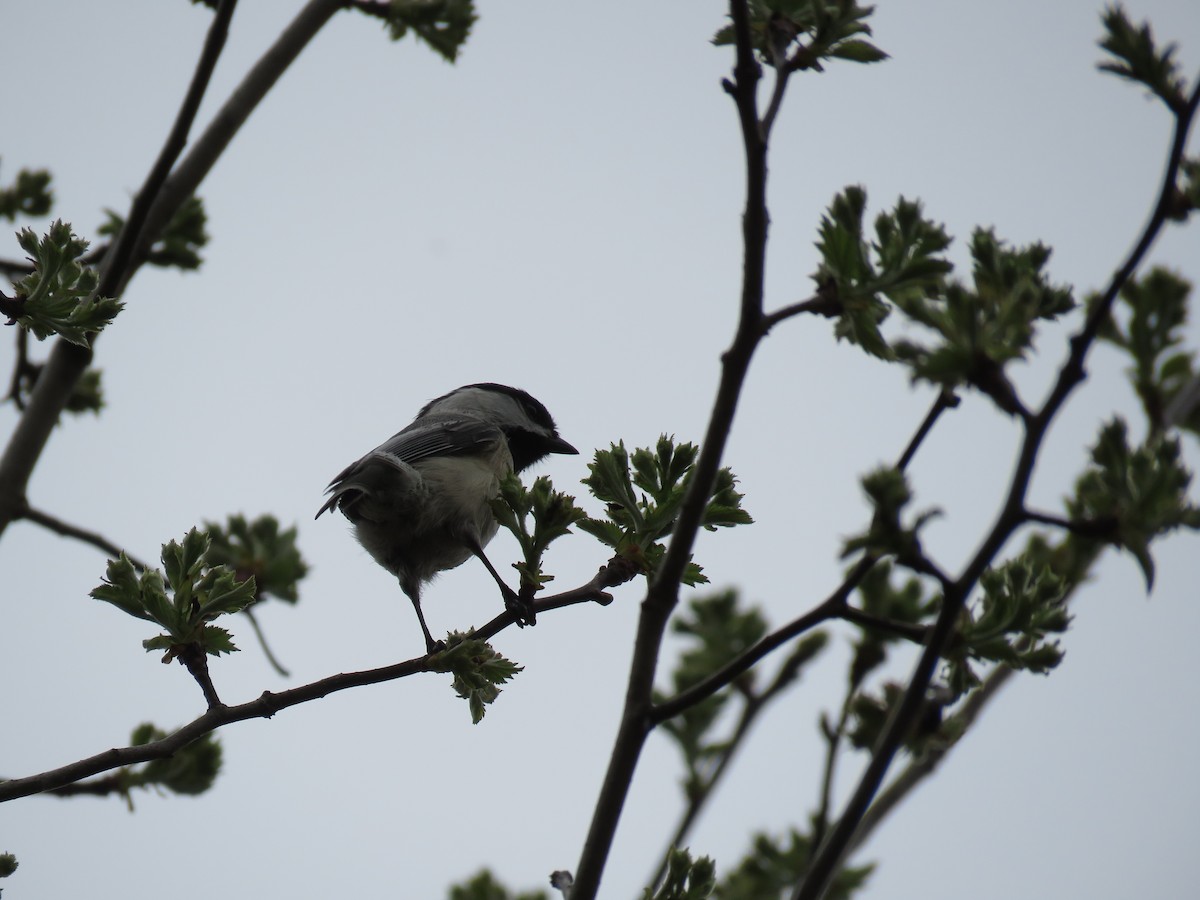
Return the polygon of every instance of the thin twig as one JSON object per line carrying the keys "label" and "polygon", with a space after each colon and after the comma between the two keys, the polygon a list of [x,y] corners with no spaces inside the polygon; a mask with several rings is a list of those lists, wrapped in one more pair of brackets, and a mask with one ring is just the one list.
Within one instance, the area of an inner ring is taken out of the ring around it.
{"label": "thin twig", "polygon": [[166,140],[131,206],[124,225],[101,262],[97,296],[106,297],[118,296],[135,267],[132,263],[135,249],[146,235],[149,216],[173,167],[185,148],[190,131],[225,43],[237,0],[221,0],[217,8],[191,81]]}
{"label": "thin twig", "polygon": [[852,687],[843,702],[837,725],[832,731],[826,730],[827,749],[818,810],[813,820],[812,845],[820,845],[828,825],[832,799],[832,787],[837,765],[840,742],[844,735],[855,691]]}
{"label": "thin twig", "polygon": [[146,564],[129,554],[116,544],[97,532],[73,525],[42,511],[26,505],[18,517],[35,523],[61,536],[69,537],[91,545],[101,550],[114,560],[124,552],[126,556],[136,568],[144,570],[148,568]]}
{"label": "thin twig", "polygon": [[944,411],[958,407],[960,402],[959,398],[952,390],[943,389],[939,394],[933,405],[896,464],[896,468],[902,472],[907,469],[916,453]]}
{"label": "thin twig", "polygon": [[1110,539],[1114,536],[1120,521],[1115,517],[1080,520],[1072,520],[1052,514],[1027,509],[1022,513],[1025,521],[1056,527],[1082,537],[1097,539]]}
{"label": "thin twig", "polygon": [[265,634],[259,624],[251,606],[243,610],[252,627],[261,649],[268,662],[279,675],[285,678],[290,677],[290,671],[284,667],[274,655],[266,639]]}
{"label": "thin twig", "polygon": [[820,291],[805,300],[788,305],[763,316],[761,322],[761,330],[765,336],[775,325],[790,318],[804,314],[811,314],[820,315],[828,318],[837,316],[844,310],[840,300],[826,292]]}

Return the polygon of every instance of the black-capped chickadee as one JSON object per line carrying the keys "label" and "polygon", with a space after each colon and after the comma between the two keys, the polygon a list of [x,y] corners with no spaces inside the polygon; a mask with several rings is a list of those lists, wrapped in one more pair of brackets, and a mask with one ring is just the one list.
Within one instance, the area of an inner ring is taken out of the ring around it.
{"label": "black-capped chickadee", "polygon": [[398,577],[401,587],[414,604],[429,653],[437,649],[424,618],[420,603],[420,589],[438,573],[457,567],[473,555],[481,560],[502,590],[506,606],[516,614],[519,624],[534,624],[531,612],[499,575],[482,551],[499,529],[489,504],[498,494],[499,481],[511,471],[520,472],[551,453],[575,455],[578,451],[559,436],[553,419],[543,404],[521,389],[492,383],[465,385],[426,404],[411,424],[337,475],[326,489],[329,497],[316,515],[338,508],[353,524],[357,539],[378,563]]}

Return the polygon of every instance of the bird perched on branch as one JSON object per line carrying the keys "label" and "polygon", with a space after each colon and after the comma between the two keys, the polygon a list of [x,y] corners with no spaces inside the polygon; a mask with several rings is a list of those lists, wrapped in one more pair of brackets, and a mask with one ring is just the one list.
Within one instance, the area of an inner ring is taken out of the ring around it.
{"label": "bird perched on branch", "polygon": [[328,498],[317,514],[339,509],[353,525],[358,541],[379,564],[398,577],[401,587],[414,604],[429,653],[439,649],[426,624],[420,602],[421,587],[440,572],[457,567],[473,555],[482,562],[501,588],[506,607],[517,616],[518,625],[535,624],[531,607],[505,583],[483,552],[499,527],[489,506],[498,493],[500,480],[510,472],[520,472],[550,454],[577,454],[577,450],[559,436],[553,419],[544,405],[523,390],[491,382],[463,386],[427,403],[408,426],[337,475],[327,488]]}

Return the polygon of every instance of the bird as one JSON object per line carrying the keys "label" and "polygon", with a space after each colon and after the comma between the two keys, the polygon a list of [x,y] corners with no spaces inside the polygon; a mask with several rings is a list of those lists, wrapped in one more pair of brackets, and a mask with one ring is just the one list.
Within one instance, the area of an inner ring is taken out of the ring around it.
{"label": "bird", "polygon": [[314,518],[337,509],[352,523],[357,540],[377,563],[394,575],[415,609],[429,654],[444,646],[432,638],[421,607],[421,589],[439,573],[457,567],[474,555],[482,562],[501,589],[506,608],[513,612],[519,625],[536,624],[531,607],[506,584],[483,551],[499,529],[490,504],[498,494],[500,481],[510,472],[519,473],[551,454],[578,454],[578,450],[558,435],[556,423],[544,405],[524,390],[492,382],[464,385],[428,402],[409,425],[340,472],[326,487],[327,498]]}

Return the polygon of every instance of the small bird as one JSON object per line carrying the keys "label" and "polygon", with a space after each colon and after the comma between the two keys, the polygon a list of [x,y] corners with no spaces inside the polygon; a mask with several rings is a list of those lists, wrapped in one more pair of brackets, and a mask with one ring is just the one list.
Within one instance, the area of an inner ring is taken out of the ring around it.
{"label": "small bird", "polygon": [[440,648],[427,627],[420,603],[421,588],[438,573],[457,567],[474,554],[484,565],[500,587],[507,608],[517,616],[518,625],[535,624],[531,608],[503,580],[483,552],[499,528],[489,504],[498,494],[500,480],[510,472],[520,472],[551,454],[578,454],[577,450],[558,435],[555,423],[545,406],[523,390],[494,383],[465,385],[427,403],[412,423],[337,475],[327,487],[328,498],[315,516],[337,509],[353,524],[357,540],[378,563],[398,578],[401,588],[413,603],[429,653]]}

